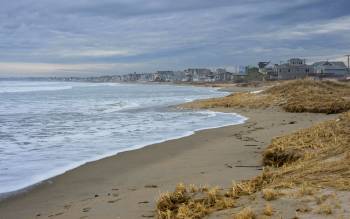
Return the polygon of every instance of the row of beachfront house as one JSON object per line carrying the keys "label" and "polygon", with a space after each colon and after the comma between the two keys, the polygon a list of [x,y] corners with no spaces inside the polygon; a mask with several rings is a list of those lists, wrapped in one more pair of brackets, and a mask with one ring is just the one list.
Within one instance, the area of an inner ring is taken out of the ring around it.
{"label": "row of beachfront house", "polygon": [[60,79],[56,78],[54,80],[80,81],[103,82],[154,82],[192,82],[196,83],[217,82],[243,82],[269,80],[285,80],[307,78],[305,77],[324,78],[350,79],[349,70],[343,62],[324,61],[314,63],[310,65],[303,59],[297,58],[293,58],[284,63],[272,65],[270,62],[259,62],[258,67],[250,66],[237,68],[235,72],[236,73],[230,72],[223,68],[220,68],[213,70],[206,68],[190,68],[183,71],[173,71],[169,70],[165,71],[158,71],[154,73],[133,73],[122,75],[105,76],[86,78],[73,77]]}
{"label": "row of beachfront house", "polygon": [[235,77],[239,75],[244,75],[244,72],[236,73],[232,73],[227,71],[226,69],[220,68],[213,71],[211,69],[203,68],[190,68],[183,71],[158,71],[154,73],[134,73],[123,75],[118,76],[120,81],[137,81],[146,82],[150,81],[155,82],[221,82],[234,81]]}
{"label": "row of beachfront house", "polygon": [[259,62],[259,73],[263,74],[267,80],[284,80],[297,79],[309,77],[320,78],[324,78],[345,79],[349,77],[349,70],[346,65],[342,62],[326,61],[316,62],[310,65],[306,64],[306,60],[297,58],[293,58],[289,60],[288,59],[287,63],[273,65],[268,62]]}
{"label": "row of beachfront house", "polygon": [[190,68],[183,71],[158,71],[155,73],[144,73],[138,74],[136,73],[119,76],[121,81],[138,81],[169,82],[241,82],[267,80],[283,80],[300,79],[308,77],[319,78],[326,78],[347,79],[350,77],[349,70],[343,62],[327,61],[316,62],[310,65],[306,63],[305,59],[293,58],[284,63],[272,65],[270,62],[260,62],[257,67],[245,67],[245,69],[239,68],[239,70],[234,73],[230,72],[223,68],[219,68],[213,71],[211,69],[203,68]]}

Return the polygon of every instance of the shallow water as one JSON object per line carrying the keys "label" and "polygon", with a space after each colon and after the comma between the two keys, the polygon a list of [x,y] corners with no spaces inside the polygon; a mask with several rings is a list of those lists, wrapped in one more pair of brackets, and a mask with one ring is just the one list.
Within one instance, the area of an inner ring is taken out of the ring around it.
{"label": "shallow water", "polygon": [[95,160],[121,152],[138,148],[154,143],[189,135],[197,130],[243,123],[245,118],[238,115],[219,113],[208,111],[184,111],[174,110],[168,106],[197,99],[227,95],[214,89],[184,86],[133,84],[89,83],[0,81],[0,194],[15,191],[27,187],[90,161]]}

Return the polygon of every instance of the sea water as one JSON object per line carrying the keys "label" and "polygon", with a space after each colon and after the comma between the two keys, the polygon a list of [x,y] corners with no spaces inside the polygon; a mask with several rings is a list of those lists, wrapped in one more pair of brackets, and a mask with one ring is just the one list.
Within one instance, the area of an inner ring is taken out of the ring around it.
{"label": "sea water", "polygon": [[214,89],[188,86],[182,86],[151,84],[88,83],[60,82],[11,81],[0,81],[0,195],[22,189],[81,165],[87,162],[96,160],[122,152],[139,148],[151,144],[189,135],[198,130],[243,123],[245,118],[236,114],[228,114],[209,111],[198,111],[174,110],[174,105],[198,99],[223,96],[228,94]]}

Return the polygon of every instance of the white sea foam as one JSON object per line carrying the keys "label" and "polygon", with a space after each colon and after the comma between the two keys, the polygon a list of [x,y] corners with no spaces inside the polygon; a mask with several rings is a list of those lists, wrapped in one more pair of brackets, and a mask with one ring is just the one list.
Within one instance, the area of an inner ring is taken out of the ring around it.
{"label": "white sea foam", "polygon": [[59,90],[72,89],[72,86],[68,86],[52,87],[47,86],[39,87],[33,87],[29,86],[27,87],[0,87],[0,93],[9,93],[26,92],[43,91],[54,91]]}
{"label": "white sea foam", "polygon": [[245,118],[235,114],[220,113],[208,111],[180,111],[168,110],[168,106],[190,100],[221,96],[227,94],[206,88],[162,85],[119,85],[79,83],[55,83],[50,85],[57,87],[71,86],[71,89],[45,91],[39,88],[49,86],[47,82],[30,82],[26,85],[24,81],[19,85],[14,82],[7,82],[7,86],[39,87],[36,91],[8,93],[0,93],[0,149],[0,193],[16,191],[62,173],[90,161],[97,160],[124,151],[133,150],[150,144],[190,135],[194,132],[199,130],[237,124],[244,122]]}

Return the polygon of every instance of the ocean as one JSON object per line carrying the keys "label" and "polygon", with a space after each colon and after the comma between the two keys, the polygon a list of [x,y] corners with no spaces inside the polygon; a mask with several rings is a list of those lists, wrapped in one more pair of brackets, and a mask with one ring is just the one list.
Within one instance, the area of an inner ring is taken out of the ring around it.
{"label": "ocean", "polygon": [[97,160],[124,151],[133,150],[147,145],[190,135],[199,130],[243,123],[246,118],[236,114],[221,113],[204,110],[198,111],[174,109],[174,105],[198,99],[223,96],[228,94],[215,89],[187,86],[151,84],[86,83],[70,82],[0,81],[0,194],[7,194],[30,186],[91,161]]}

